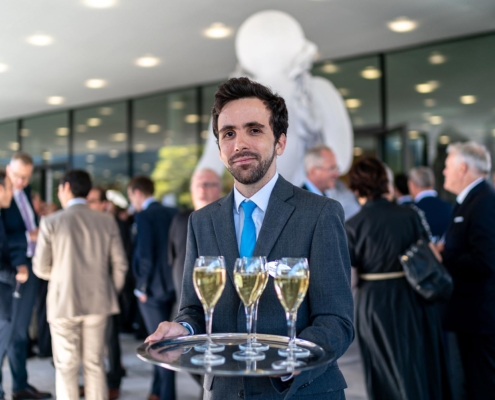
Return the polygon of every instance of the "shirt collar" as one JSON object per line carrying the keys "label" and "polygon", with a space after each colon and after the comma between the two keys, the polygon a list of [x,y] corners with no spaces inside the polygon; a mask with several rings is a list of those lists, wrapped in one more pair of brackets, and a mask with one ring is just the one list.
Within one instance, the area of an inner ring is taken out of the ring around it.
{"label": "shirt collar", "polygon": [[304,183],[310,192],[323,196],[324,194],[308,179],[306,179]]}
{"label": "shirt collar", "polygon": [[67,202],[67,207],[65,208],[68,208],[74,205],[82,204],[86,205],[87,203],[86,199],[82,198],[73,198]]}
{"label": "shirt collar", "polygon": [[405,195],[398,198],[397,199],[397,203],[399,204],[403,204],[407,202],[412,202],[412,200],[413,200],[411,195]]}
{"label": "shirt collar", "polygon": [[156,202],[156,199],[152,196],[150,197],[148,197],[142,204],[142,210],[146,210],[149,206],[151,203]]}
{"label": "shirt collar", "polygon": [[244,200],[250,200],[254,202],[263,212],[267,212],[266,211],[269,201],[271,194],[279,176],[278,172],[276,172],[272,179],[256,193],[252,197],[248,199],[239,192],[234,185],[234,203],[235,211],[239,213],[239,208],[241,204]]}
{"label": "shirt collar", "polygon": [[414,201],[417,202],[418,202],[423,199],[429,197],[437,197],[438,195],[438,193],[434,190],[423,190],[415,197]]}
{"label": "shirt collar", "polygon": [[478,179],[474,181],[469,185],[461,191],[461,193],[457,196],[456,200],[458,204],[462,204],[465,199],[468,195],[471,190],[485,179],[486,178],[478,178]]}

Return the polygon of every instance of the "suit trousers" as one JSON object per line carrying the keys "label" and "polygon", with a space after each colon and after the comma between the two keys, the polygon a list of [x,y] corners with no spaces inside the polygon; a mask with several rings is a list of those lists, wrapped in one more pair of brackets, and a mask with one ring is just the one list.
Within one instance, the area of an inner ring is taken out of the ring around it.
{"label": "suit trousers", "polygon": [[[26,365],[28,341],[28,328],[30,323],[35,300],[37,295],[39,280],[33,273],[31,263],[28,264],[29,274],[29,278],[24,284],[20,285],[19,291],[21,298],[14,298],[12,306],[12,314],[10,323],[7,328],[4,328],[4,336],[2,341],[7,343],[6,347],[0,345],[0,366],[6,354],[8,358],[13,382],[12,388],[14,392],[23,390],[28,387],[28,379]],[[0,393],[2,393],[2,376],[0,367]]]}
{"label": "suit trousers", "polygon": [[493,399],[495,391],[495,335],[469,334],[457,333],[458,346],[461,355],[461,359],[465,376],[467,398],[470,400],[486,400]]}
{"label": "suit trousers", "polygon": [[37,332],[37,339],[38,347],[39,351],[38,356],[42,358],[52,356],[51,340],[51,336],[47,319],[46,299],[47,297],[48,281],[40,279],[37,300],[36,298],[36,302]]}
{"label": "suit trousers", "polygon": [[79,367],[82,360],[84,374],[85,400],[108,400],[108,391],[106,381],[104,361],[105,333],[108,315],[89,315],[70,318],[57,318],[50,322],[50,328],[52,336],[52,346],[56,371],[56,395],[57,399],[72,400],[79,400],[78,377]]}
{"label": "suit trousers", "polygon": [[108,355],[108,361],[109,369],[107,375],[107,382],[109,389],[119,389],[121,384],[122,377],[124,376],[124,370],[122,366],[121,355],[121,349],[119,336],[120,320],[120,314],[108,316],[106,331],[106,343]]}
{"label": "suit trousers", "polygon": [[[157,305],[139,302],[139,306],[148,334],[153,333],[161,322],[166,321],[170,321],[170,317],[174,301]],[[151,393],[158,396],[160,400],[175,400],[176,396],[175,387],[175,372],[160,367],[154,366],[153,379]]]}

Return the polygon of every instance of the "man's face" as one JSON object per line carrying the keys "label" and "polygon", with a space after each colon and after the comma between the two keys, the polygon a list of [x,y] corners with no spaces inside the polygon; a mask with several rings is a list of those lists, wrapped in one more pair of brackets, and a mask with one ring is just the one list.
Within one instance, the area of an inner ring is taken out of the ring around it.
{"label": "man's face", "polygon": [[24,164],[21,160],[18,159],[10,162],[6,169],[8,175],[12,183],[14,190],[21,190],[25,188],[29,183],[32,175],[33,169],[33,165],[28,164]]}
{"label": "man's face", "polygon": [[101,201],[100,198],[100,193],[99,189],[91,189],[87,197],[87,203],[89,207],[90,208],[97,211],[101,211],[102,212],[106,210],[107,202],[105,201]]}
{"label": "man's face", "polygon": [[10,207],[11,199],[12,201],[13,191],[12,184],[8,176],[5,179],[5,180],[3,185],[0,184],[0,207],[2,208],[6,208]]}
{"label": "man's face", "polygon": [[199,209],[219,199],[221,195],[221,183],[218,175],[211,171],[201,171],[195,174],[194,173],[191,183],[191,195],[195,210]]}
{"label": "man's face", "polygon": [[285,148],[286,136],[282,134],[277,144],[269,122],[270,118],[270,112],[260,99],[254,98],[245,98],[228,102],[222,110],[218,118],[219,136],[218,140],[221,159],[236,181],[245,185],[251,185],[260,181],[269,171],[275,173],[276,165],[274,159],[276,155],[281,155]]}
{"label": "man's face", "polygon": [[335,155],[332,151],[324,150],[320,153],[321,161],[319,165],[312,168],[308,173],[308,177],[310,181],[322,191],[334,188],[339,177],[339,172],[337,163]]}
{"label": "man's face", "polygon": [[445,167],[443,171],[443,174],[445,178],[444,185],[445,190],[446,190],[457,195],[462,191],[462,179],[466,172],[467,168],[466,164],[460,161],[457,156],[453,153],[448,155],[445,163]]}

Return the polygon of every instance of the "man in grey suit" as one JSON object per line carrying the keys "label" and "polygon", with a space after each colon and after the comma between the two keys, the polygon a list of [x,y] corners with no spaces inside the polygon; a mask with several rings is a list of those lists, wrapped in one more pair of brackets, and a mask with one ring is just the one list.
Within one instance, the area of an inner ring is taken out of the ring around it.
{"label": "man in grey suit", "polygon": [[79,400],[78,376],[80,361],[83,365],[85,385],[85,398],[89,400],[108,400],[108,393],[104,363],[105,332],[108,316],[119,313],[117,294],[123,287],[128,265],[117,225],[113,217],[90,209],[86,203],[86,198],[92,186],[89,174],[81,170],[74,170],[66,173],[59,184],[58,195],[64,209],[45,217],[41,221],[36,252],[33,261],[33,271],[38,277],[50,281],[47,297],[47,314],[52,336],[52,343],[56,373],[56,395],[58,399],[71,400]]}
{"label": "man in grey suit", "polygon": [[[245,332],[244,308],[236,293],[233,281],[233,267],[236,258],[244,253],[244,226],[256,226],[256,241],[252,256],[266,256],[271,261],[284,257],[305,257],[309,259],[310,283],[306,297],[298,311],[296,328],[298,337],[317,343],[333,355],[333,361],[325,367],[283,378],[227,378],[205,375],[205,399],[298,399],[325,400],[344,399],[345,381],[336,362],[353,340],[354,332],[352,323],[353,303],[350,287],[350,264],[344,227],[344,213],[340,204],[322,196],[318,196],[294,186],[282,178],[276,171],[276,157],[282,155],[286,146],[288,117],[284,100],[265,87],[246,78],[233,78],[218,88],[213,109],[213,128],[218,141],[220,157],[235,179],[235,187],[229,195],[193,213],[190,217],[182,297],[179,314],[174,322],[162,322],[156,332],[146,340],[159,340],[166,337],[191,333],[200,334],[205,332],[203,308],[194,291],[192,277],[194,262],[198,256],[224,255],[226,262],[228,277],[223,294],[216,306],[212,332]],[[286,315],[276,296],[274,285],[270,281],[261,297],[258,314],[258,332],[279,335],[287,335]],[[244,211],[245,204],[254,203],[254,212]]]}

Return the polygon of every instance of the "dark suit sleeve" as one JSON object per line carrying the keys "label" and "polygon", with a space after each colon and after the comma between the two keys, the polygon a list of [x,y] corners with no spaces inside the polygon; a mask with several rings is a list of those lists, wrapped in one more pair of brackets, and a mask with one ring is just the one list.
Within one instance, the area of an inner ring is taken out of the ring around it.
{"label": "dark suit sleeve", "polygon": [[27,265],[28,261],[27,254],[27,240],[25,232],[20,232],[18,233],[9,233],[7,237],[8,248],[10,259],[11,265],[15,267],[22,265]]}
{"label": "dark suit sleeve", "polygon": [[137,228],[138,241],[138,245],[135,251],[135,260],[138,260],[134,264],[134,273],[136,280],[136,288],[143,293],[147,293],[148,285],[152,277],[154,270],[154,261],[156,258],[153,236],[154,232],[153,227],[148,215],[142,212],[136,215],[135,220]]}
{"label": "dark suit sleeve", "polygon": [[495,208],[491,202],[487,201],[483,204],[480,204],[473,208],[471,214],[467,220],[467,225],[468,234],[466,235],[468,242],[467,251],[460,254],[452,248],[446,247],[442,255],[445,264],[452,276],[470,281],[482,280],[491,277],[495,272]]}
{"label": "dark suit sleeve", "polygon": [[195,261],[198,256],[198,250],[197,243],[193,226],[193,215],[190,216],[188,225],[187,244],[186,257],[184,269],[184,273],[183,288],[180,302],[179,313],[174,322],[185,322],[191,325],[195,334],[201,334],[205,333],[204,310],[195,292],[193,284],[193,270]]}
{"label": "dark suit sleeve", "polygon": [[[353,299],[350,284],[350,263],[346,233],[344,227],[344,214],[342,206],[338,202],[333,201],[326,204],[321,213],[315,229],[310,252],[310,283],[307,294],[311,310],[310,320],[311,324],[300,333],[297,337],[321,344],[331,355],[334,360],[340,357],[347,349],[354,339],[353,316]],[[322,374],[327,368],[319,368],[308,372],[302,373],[294,378],[293,386],[297,388]]]}
{"label": "dark suit sleeve", "polygon": [[177,235],[177,227],[179,215],[175,215],[172,221],[169,233],[168,244],[168,262],[171,267],[175,266],[174,265],[175,259],[177,257],[177,253],[174,241]]}

